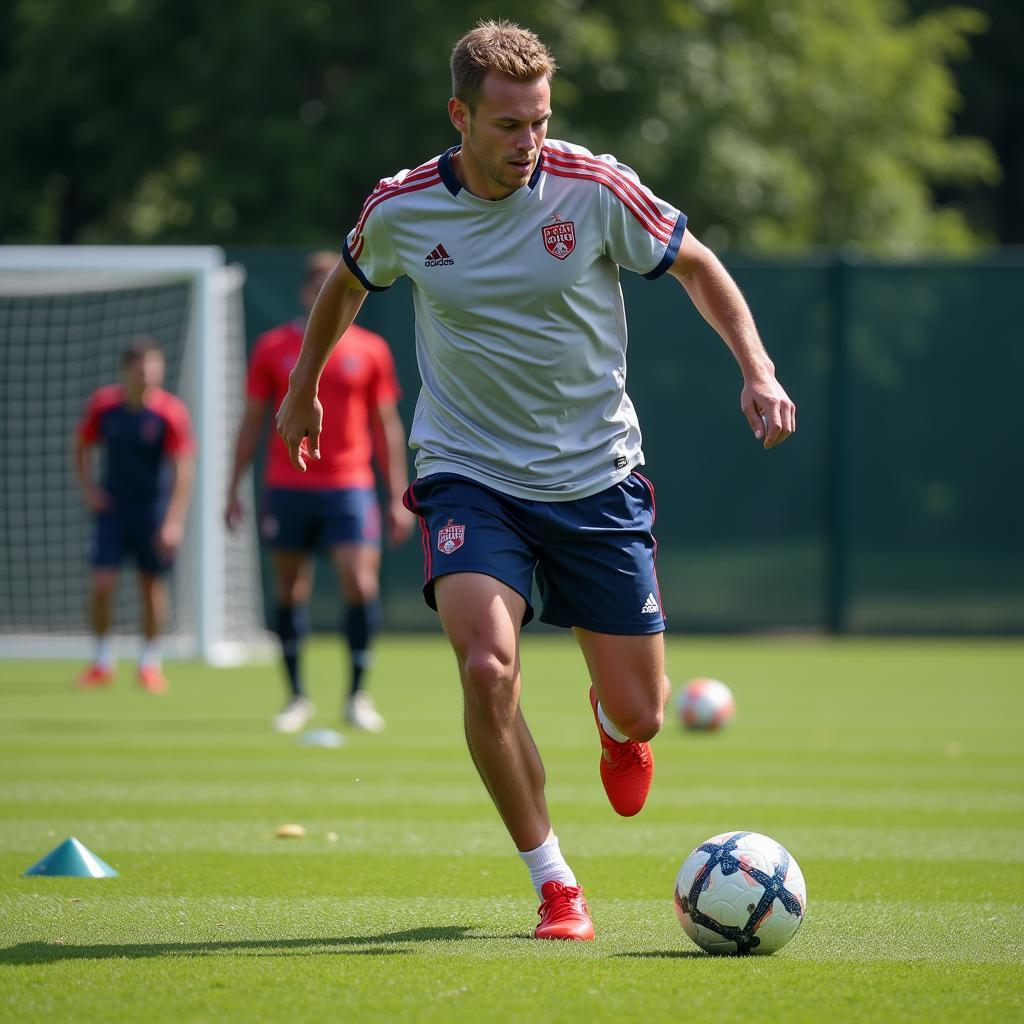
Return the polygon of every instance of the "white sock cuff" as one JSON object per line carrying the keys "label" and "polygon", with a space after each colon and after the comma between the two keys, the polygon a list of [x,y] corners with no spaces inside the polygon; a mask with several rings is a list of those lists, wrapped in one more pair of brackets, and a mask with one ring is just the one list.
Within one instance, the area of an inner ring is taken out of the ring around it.
{"label": "white sock cuff", "polygon": [[605,732],[610,738],[620,743],[628,741],[629,737],[621,732],[607,716],[600,702],[598,702],[597,709],[598,717]]}
{"label": "white sock cuff", "polygon": [[576,879],[561,853],[557,836],[553,834],[538,847],[529,851],[519,851],[519,855],[528,868],[531,880],[540,899],[543,884],[548,881],[557,880],[568,886],[574,886],[578,884]]}
{"label": "white sock cuff", "polygon": [[113,651],[113,647],[109,636],[104,635],[95,637],[94,659],[95,663],[105,668],[111,668],[114,662]]}

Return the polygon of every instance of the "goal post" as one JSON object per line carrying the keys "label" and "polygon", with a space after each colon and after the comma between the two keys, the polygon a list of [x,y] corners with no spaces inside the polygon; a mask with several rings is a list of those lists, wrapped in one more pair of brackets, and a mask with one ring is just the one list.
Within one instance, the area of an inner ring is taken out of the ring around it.
{"label": "goal post", "polygon": [[[171,576],[172,610],[162,647],[169,657],[200,658],[212,664],[233,664],[271,651],[270,635],[265,631],[251,474],[243,489],[248,512],[238,532],[227,531],[222,514],[232,446],[244,404],[245,346],[241,267],[226,265],[223,251],[216,247],[68,247],[0,246],[0,400],[3,404],[0,459],[0,657],[86,657],[90,651],[86,617],[90,515],[84,507],[71,466],[72,439],[88,397],[96,388],[118,379],[118,354],[138,336],[154,337],[168,360],[165,387],[186,402],[198,444],[195,484],[183,544]],[[119,653],[129,654],[137,647],[138,611],[133,565],[125,564],[115,606],[115,640]]]}

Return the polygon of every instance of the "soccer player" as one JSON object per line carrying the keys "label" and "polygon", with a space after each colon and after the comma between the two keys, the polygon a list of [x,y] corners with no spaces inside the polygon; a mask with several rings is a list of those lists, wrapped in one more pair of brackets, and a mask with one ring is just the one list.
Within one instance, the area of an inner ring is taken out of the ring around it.
{"label": "soccer player", "polygon": [[[165,369],[164,355],[154,340],[142,337],[125,350],[120,358],[121,384],[102,387],[92,395],[76,435],[73,463],[87,506],[95,516],[90,595],[90,620],[95,639],[95,657],[78,682],[84,689],[108,685],[114,678],[114,659],[109,636],[112,604],[121,564],[127,556],[137,564],[141,603],[143,643],[138,669],[138,684],[152,694],[162,694],[169,688],[161,667],[157,641],[167,616],[168,595],[165,577],[181,544],[194,475],[194,441],[185,404],[162,388]],[[104,465],[101,484],[94,480],[92,449],[102,447]]]}
{"label": "soccer player", "polygon": [[626,391],[626,327],[618,268],[654,279],[667,273],[676,279],[736,357],[743,379],[739,404],[756,439],[771,449],[795,430],[795,407],[778,381],[740,290],[714,255],[687,229],[685,214],[650,192],[618,159],[547,137],[554,60],[536,35],[507,22],[485,22],[466,34],[453,49],[449,118],[461,142],[434,159],[381,181],[368,200],[317,300],[277,423],[294,465],[312,470],[328,454],[316,384],[337,334],[349,324],[368,292],[383,290],[402,274],[412,279],[421,388],[411,436],[418,471],[406,500],[420,518],[424,536],[426,601],[436,609],[456,655],[463,690],[465,730],[472,759],[529,872],[541,902],[537,938],[591,939],[594,932],[580,886],[560,851],[545,802],[543,765],[520,709],[520,628],[532,618],[531,580],[535,573],[543,602],[541,620],[573,629],[591,677],[590,699],[601,745],[600,774],[612,808],[626,817],[642,809],[653,775],[650,741],[660,729],[668,693],[662,636],[665,624],[654,564],[654,489],[637,468],[644,462],[637,419]]}
{"label": "soccer player", "polygon": [[[372,643],[380,621],[379,586],[381,519],[374,486],[374,455],[388,490],[387,527],[390,542],[399,543],[408,537],[416,520],[401,503],[407,485],[406,436],[397,411],[399,388],[390,351],[383,337],[348,323],[324,370],[318,386],[332,413],[324,422],[325,458],[304,473],[294,468],[279,442],[268,447],[265,469],[265,501],[261,524],[262,537],[271,547],[276,603],[276,631],[280,639],[288,692],[287,704],[271,721],[276,730],[295,733],[307,723],[314,711],[301,675],[301,647],[308,628],[308,603],[312,587],[315,550],[322,545],[331,559],[346,609],[341,626],[350,654],[350,681],[344,716],[352,726],[376,733],[385,723],[365,687]],[[234,529],[243,513],[237,492],[241,478],[254,457],[268,412],[276,411],[288,387],[288,377],[302,345],[304,317],[270,330],[257,340],[249,365],[246,406],[239,430],[225,511],[226,524]],[[318,252],[308,257],[300,298],[307,314],[323,283],[339,259],[337,253]]]}

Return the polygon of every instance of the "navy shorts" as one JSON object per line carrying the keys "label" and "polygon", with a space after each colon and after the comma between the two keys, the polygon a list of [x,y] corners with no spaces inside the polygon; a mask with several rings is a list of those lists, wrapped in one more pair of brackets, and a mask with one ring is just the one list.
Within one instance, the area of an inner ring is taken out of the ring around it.
{"label": "navy shorts", "polygon": [[324,490],[270,488],[265,495],[264,510],[261,520],[261,536],[275,549],[283,551],[309,551],[350,543],[379,546],[381,535],[381,519],[375,491],[369,488],[348,488]]}
{"label": "navy shorts", "polygon": [[656,543],[652,533],[655,511],[653,486],[637,472],[598,494],[570,501],[540,501],[515,498],[456,474],[440,473],[415,480],[406,493],[405,505],[420,518],[424,557],[424,598],[435,611],[434,580],[446,574],[465,572],[480,573],[496,578],[518,592],[527,603],[524,625],[534,617],[531,596],[534,575],[542,598],[541,622],[616,635],[642,635],[663,632],[665,623],[655,569]]}
{"label": "navy shorts", "polygon": [[163,519],[164,509],[143,507],[138,509],[124,509],[98,513],[95,518],[90,564],[96,568],[119,568],[127,557],[134,560],[140,572],[150,575],[160,575],[171,567],[172,562],[161,557],[156,548],[156,534]]}

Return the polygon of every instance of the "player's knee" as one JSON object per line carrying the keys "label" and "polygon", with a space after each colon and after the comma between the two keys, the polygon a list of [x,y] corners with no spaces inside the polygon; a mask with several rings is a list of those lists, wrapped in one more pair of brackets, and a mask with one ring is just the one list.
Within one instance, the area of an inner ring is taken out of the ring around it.
{"label": "player's knee", "polygon": [[466,701],[478,712],[500,724],[509,721],[515,698],[515,672],[511,662],[488,648],[469,652],[461,659],[462,678]]}
{"label": "player's knee", "polygon": [[379,595],[379,585],[377,575],[371,571],[357,573],[345,579],[342,586],[344,597],[348,603],[366,604],[376,600]]}
{"label": "player's knee", "polygon": [[662,728],[664,717],[664,709],[661,705],[643,709],[627,717],[626,721],[621,722],[615,721],[618,728],[634,741],[646,742],[654,738]]}
{"label": "player's knee", "polygon": [[117,578],[116,574],[108,572],[95,572],[92,577],[91,588],[94,597],[103,599],[110,598],[117,586]]}

